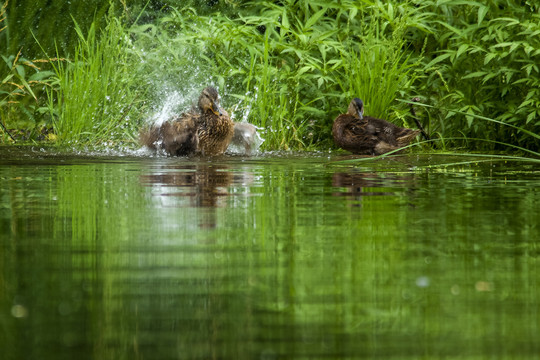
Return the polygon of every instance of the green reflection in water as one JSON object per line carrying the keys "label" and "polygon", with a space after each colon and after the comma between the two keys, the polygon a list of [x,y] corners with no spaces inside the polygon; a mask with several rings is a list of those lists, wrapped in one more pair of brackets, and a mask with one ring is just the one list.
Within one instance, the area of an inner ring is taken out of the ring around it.
{"label": "green reflection in water", "polygon": [[0,157],[0,249],[0,348],[10,350],[7,359],[35,358],[70,359],[74,357],[98,359],[289,358],[442,358],[479,359],[496,357],[512,359],[535,358],[539,352],[538,247],[539,171],[526,164],[483,163],[451,168],[422,169],[428,158],[404,157],[363,163],[359,168],[333,164],[337,156],[236,158],[226,157],[209,161],[201,159],[128,158],[39,156],[33,153]]}

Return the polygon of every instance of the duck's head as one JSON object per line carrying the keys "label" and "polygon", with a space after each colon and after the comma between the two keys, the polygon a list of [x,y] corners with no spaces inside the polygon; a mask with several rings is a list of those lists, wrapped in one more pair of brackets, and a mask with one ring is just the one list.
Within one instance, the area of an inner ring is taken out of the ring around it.
{"label": "duck's head", "polygon": [[219,105],[219,96],[217,90],[213,87],[206,87],[202,92],[199,98],[198,105],[200,109],[203,114],[207,111],[211,111],[213,113],[218,116],[222,116],[222,111]]}
{"label": "duck's head", "polygon": [[363,119],[364,105],[362,100],[358,98],[354,98],[350,103],[348,109],[348,114],[357,117],[361,120]]}

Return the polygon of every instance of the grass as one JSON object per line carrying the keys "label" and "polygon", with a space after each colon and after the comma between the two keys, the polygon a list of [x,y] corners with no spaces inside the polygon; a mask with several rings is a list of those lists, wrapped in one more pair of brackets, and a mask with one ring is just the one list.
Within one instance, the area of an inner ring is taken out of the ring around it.
{"label": "grass", "polygon": [[93,24],[85,35],[76,22],[75,29],[79,37],[79,44],[72,61],[56,64],[54,68],[56,75],[56,88],[48,91],[48,107],[51,116],[53,128],[59,142],[80,145],[86,145],[100,143],[111,144],[133,140],[136,125],[131,121],[137,99],[137,92],[133,91],[132,80],[129,71],[129,65],[124,43],[125,39],[124,29],[119,19],[112,17],[100,35]]}

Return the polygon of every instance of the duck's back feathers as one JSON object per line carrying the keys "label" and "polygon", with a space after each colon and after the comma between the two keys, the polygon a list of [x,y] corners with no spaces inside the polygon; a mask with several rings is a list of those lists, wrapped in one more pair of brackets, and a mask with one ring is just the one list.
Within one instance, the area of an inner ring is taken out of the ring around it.
{"label": "duck's back feathers", "polygon": [[332,130],[334,141],[340,148],[350,151],[356,154],[373,155],[373,150],[379,140],[370,132],[368,123],[352,115],[347,114],[343,114],[338,116],[334,122]]}
{"label": "duck's back feathers", "polygon": [[369,125],[368,126],[369,131],[379,139],[385,142],[394,146],[399,147],[407,146],[420,132],[420,130],[399,127],[385,120],[367,116],[364,118]]}
{"label": "duck's back feathers", "polygon": [[149,127],[141,129],[139,135],[139,143],[153,150],[156,150],[158,145],[159,137],[159,130],[160,130],[158,126],[153,125]]}

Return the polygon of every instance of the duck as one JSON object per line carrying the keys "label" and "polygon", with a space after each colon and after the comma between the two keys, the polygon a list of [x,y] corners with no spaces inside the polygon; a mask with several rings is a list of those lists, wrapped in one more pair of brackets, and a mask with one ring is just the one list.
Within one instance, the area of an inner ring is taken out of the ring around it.
{"label": "duck", "polygon": [[409,144],[420,132],[420,130],[399,127],[385,120],[369,116],[364,116],[364,104],[362,100],[358,98],[354,98],[350,103],[346,114],[339,115],[334,121],[332,128],[332,133],[334,141],[337,146],[354,154],[363,155],[381,155],[396,150]]}
{"label": "duck", "polygon": [[203,89],[199,97],[197,107],[190,110],[165,122],[158,126],[154,125],[140,133],[140,143],[154,150],[161,148],[170,156],[187,156],[192,155],[215,156],[223,154],[229,145],[234,133],[234,123],[224,109],[220,107],[218,90],[211,86]]}

